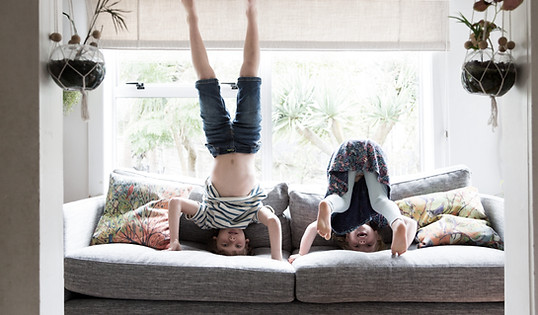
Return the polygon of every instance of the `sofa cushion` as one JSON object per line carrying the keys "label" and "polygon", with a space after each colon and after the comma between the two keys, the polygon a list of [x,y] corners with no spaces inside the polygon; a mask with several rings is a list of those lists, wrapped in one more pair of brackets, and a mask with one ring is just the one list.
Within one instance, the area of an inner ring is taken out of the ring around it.
{"label": "sofa cushion", "polygon": [[452,246],[441,246],[412,250],[399,257],[392,257],[389,250],[372,253],[338,250],[313,252],[297,258],[293,264],[296,270],[296,298],[302,302],[323,303],[375,301],[394,302],[487,302],[504,301],[504,251],[483,247],[454,245]]}
{"label": "sofa cushion", "polygon": [[128,174],[113,172],[110,176],[109,188],[107,193],[104,211],[93,234],[91,245],[110,243],[134,243],[160,249],[168,248],[169,242],[168,213],[167,209],[169,199],[173,197],[187,197],[193,185],[144,177],[138,177]]}
{"label": "sofa cushion", "polygon": [[68,290],[92,296],[121,299],[196,301],[214,301],[252,303],[258,302],[265,303],[289,302],[294,300],[294,269],[288,262],[272,260],[269,253],[255,256],[221,256],[196,248],[197,244],[183,243],[186,250],[176,252],[162,251],[139,245],[117,243],[91,246],[70,252],[65,258],[64,269],[65,286]]}
{"label": "sofa cushion", "polygon": [[410,197],[395,201],[403,215],[414,219],[419,227],[417,237],[420,247],[455,244],[485,246],[503,250],[503,242],[499,235],[491,228],[477,188],[469,186],[453,190]]}
{"label": "sofa cushion", "polygon": [[468,218],[485,220],[487,218],[477,188],[470,186],[448,191],[414,196],[394,201],[399,207],[402,214],[415,220],[420,228],[430,224],[440,219],[442,214],[448,214]]}
{"label": "sofa cushion", "polygon": [[[290,225],[292,238],[292,244],[294,248],[299,248],[301,239],[307,226],[317,219],[318,206],[319,202],[323,199],[323,195],[315,192],[304,192],[297,189],[291,189],[289,195],[289,206],[291,221]],[[317,235],[312,244],[314,246],[329,246],[334,245],[332,240],[328,241]]]}
{"label": "sofa cushion", "polygon": [[407,197],[451,190],[464,187],[471,185],[471,172],[468,167],[461,165],[456,165],[450,167],[437,169],[429,172],[424,172],[406,176],[396,177],[391,177],[391,199],[394,200],[402,199]]}
{"label": "sofa cushion", "polygon": [[488,221],[476,219],[461,217],[448,214],[443,214],[440,219],[420,229],[417,233],[416,237],[419,243],[419,247],[424,247],[440,245],[472,245],[488,247],[502,250],[504,248],[502,239],[489,225]]}

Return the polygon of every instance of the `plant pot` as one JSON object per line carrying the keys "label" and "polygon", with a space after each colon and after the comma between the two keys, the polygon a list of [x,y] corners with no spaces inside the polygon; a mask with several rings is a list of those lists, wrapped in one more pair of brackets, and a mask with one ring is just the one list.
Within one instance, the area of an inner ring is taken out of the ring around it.
{"label": "plant pot", "polygon": [[105,77],[105,68],[104,57],[97,47],[86,45],[72,44],[70,45],[61,45],[57,47],[52,51],[50,59],[47,66],[49,72],[53,79],[62,89],[84,91],[92,90],[98,87]]}
{"label": "plant pot", "polygon": [[516,77],[516,69],[510,54],[504,53],[497,53],[492,57],[488,51],[482,50],[477,51],[468,55],[463,64],[461,79],[464,89],[471,93],[493,96],[495,97],[504,95],[514,85]]}

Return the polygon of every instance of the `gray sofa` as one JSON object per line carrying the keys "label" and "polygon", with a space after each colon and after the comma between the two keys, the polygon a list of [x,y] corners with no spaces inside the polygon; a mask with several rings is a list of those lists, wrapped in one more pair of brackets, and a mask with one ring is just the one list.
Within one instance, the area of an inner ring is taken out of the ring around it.
{"label": "gray sofa", "polygon": [[[162,251],[135,244],[117,243],[89,246],[96,225],[104,209],[105,197],[101,196],[64,204],[64,233],[65,314],[126,314],[259,313],[270,314],[289,313],[417,314],[502,314],[504,310],[504,251],[485,247],[460,245],[438,246],[410,250],[401,257],[391,257],[390,250],[368,253],[339,250],[332,242],[317,238],[310,254],[300,257],[293,263],[271,260],[266,229],[260,224],[251,224],[245,232],[254,250],[254,255],[229,257],[216,255],[204,250],[206,233],[182,218],[180,239],[184,250],[179,252]],[[324,194],[324,187],[309,189],[281,183],[268,187],[267,203],[273,206],[282,223],[284,258],[296,251],[306,225],[315,219],[318,203]],[[404,178],[393,178],[391,198],[395,200],[410,196],[450,190],[471,185],[471,171],[460,165]],[[487,195],[479,195],[493,229],[503,238],[503,199]],[[130,178],[135,182],[151,180],[168,181],[162,178],[154,179],[142,173],[117,170],[115,175]],[[199,200],[203,188],[197,182],[189,197]]]}

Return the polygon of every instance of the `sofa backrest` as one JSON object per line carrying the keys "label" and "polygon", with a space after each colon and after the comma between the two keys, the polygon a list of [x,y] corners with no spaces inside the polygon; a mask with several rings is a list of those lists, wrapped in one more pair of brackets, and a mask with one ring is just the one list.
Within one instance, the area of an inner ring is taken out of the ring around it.
{"label": "sofa backrest", "polygon": [[471,172],[467,166],[463,165],[456,165],[450,167],[437,169],[433,171],[414,174],[406,176],[391,178],[391,199],[396,200],[418,195],[422,195],[437,192],[442,192],[464,187],[471,185]]}

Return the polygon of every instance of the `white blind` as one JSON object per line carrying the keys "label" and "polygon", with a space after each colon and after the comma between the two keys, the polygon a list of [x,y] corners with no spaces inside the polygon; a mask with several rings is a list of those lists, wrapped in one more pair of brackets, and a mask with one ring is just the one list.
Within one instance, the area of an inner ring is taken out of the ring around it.
{"label": "white blind", "polygon": [[[448,0],[258,0],[260,44],[263,49],[379,50],[446,50],[448,45]],[[131,12],[124,15],[129,30],[116,33],[109,14],[102,14],[96,24],[96,28],[104,27],[100,47],[106,48],[139,49],[189,49],[188,32],[185,13],[179,0],[121,0],[117,7]],[[207,49],[242,49],[246,26],[245,7],[244,0],[196,0],[199,19],[199,25]],[[88,0],[88,13],[94,12],[96,0]]]}

